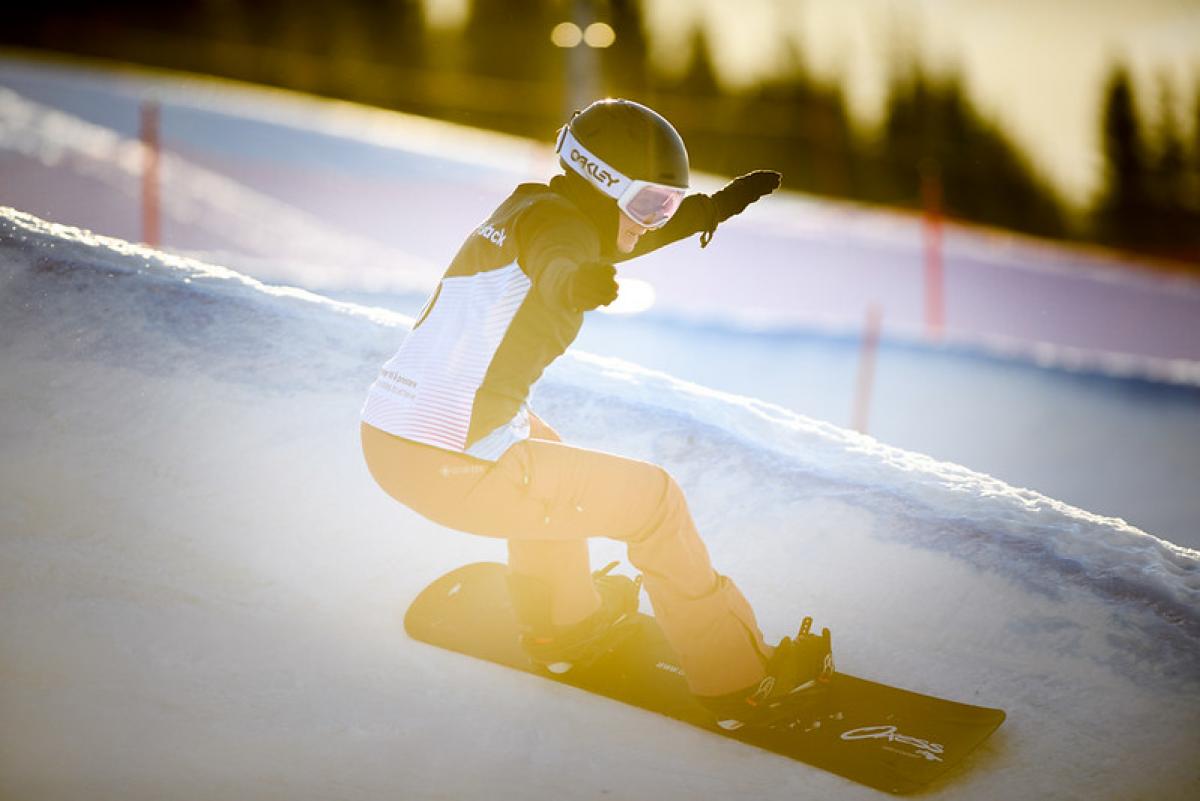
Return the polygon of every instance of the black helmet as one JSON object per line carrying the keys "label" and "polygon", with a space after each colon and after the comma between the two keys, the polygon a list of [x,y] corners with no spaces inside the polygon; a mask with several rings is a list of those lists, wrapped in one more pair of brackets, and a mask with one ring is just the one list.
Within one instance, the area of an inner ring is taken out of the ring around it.
{"label": "black helmet", "polygon": [[[681,137],[671,123],[652,109],[630,100],[609,98],[597,101],[575,115],[561,131],[558,146],[561,165],[587,178],[607,195],[620,179],[639,180],[686,189],[689,182],[689,164],[687,150]],[[568,135],[583,148],[566,147]],[[590,151],[591,158],[581,151]]]}

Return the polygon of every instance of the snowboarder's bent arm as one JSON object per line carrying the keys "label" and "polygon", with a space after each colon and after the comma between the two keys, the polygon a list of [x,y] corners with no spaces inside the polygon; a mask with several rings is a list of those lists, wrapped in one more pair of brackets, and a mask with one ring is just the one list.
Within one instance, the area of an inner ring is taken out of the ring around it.
{"label": "snowboarder's bent arm", "polygon": [[581,278],[580,271],[599,262],[600,248],[594,230],[582,220],[564,212],[553,204],[545,203],[531,208],[522,218],[517,228],[521,254],[520,263],[533,282],[546,303],[567,308],[584,308],[574,301],[580,293],[577,288]]}

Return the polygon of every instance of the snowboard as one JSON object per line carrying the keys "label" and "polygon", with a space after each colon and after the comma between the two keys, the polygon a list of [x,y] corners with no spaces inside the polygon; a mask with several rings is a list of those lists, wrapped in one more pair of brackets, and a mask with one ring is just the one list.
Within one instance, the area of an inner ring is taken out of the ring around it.
{"label": "snowboard", "polygon": [[433,582],[414,599],[403,621],[408,635],[419,641],[512,668],[645,709],[836,774],[869,787],[896,794],[918,790],[945,775],[994,732],[1006,718],[1002,710],[965,704],[912,692],[836,672],[826,697],[804,718],[787,726],[727,731],[716,724],[709,712],[693,700],[675,655],[653,617],[639,613],[636,630],[609,653],[590,666],[557,676],[530,662],[518,643],[518,631],[507,588],[507,566],[497,563],[473,563],[456,569]]}

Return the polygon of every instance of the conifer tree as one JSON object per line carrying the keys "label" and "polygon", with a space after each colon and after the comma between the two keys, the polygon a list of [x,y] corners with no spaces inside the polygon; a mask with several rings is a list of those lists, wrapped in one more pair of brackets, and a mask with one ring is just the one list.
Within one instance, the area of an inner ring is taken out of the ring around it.
{"label": "conifer tree", "polygon": [[611,95],[645,100],[650,87],[647,37],[644,29],[638,0],[610,0],[608,22],[613,27],[616,37],[614,44],[604,51],[602,59],[606,92]]}
{"label": "conifer tree", "polygon": [[1104,161],[1104,182],[1096,214],[1096,234],[1102,241],[1123,246],[1136,247],[1148,242],[1148,209],[1147,174],[1144,137],[1134,102],[1133,90],[1128,71],[1123,67],[1117,67],[1111,74],[1107,85],[1102,120],[1102,154]]}

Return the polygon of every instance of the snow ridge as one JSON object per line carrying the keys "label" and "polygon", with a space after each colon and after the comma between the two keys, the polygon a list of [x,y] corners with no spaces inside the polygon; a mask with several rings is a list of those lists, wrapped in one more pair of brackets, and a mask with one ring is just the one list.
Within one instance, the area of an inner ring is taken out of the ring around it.
{"label": "snow ridge", "polygon": [[670,409],[703,426],[722,430],[759,451],[782,457],[809,476],[901,497],[909,508],[927,520],[931,532],[921,537],[926,544],[956,553],[963,525],[982,541],[1024,557],[1107,595],[1144,598],[1168,619],[1183,624],[1192,636],[1200,637],[1200,552],[1166,542],[1118,519],[1096,515],[1028,489],[1014,487],[988,475],[879,442],[872,438],[760,400],[714,390],[618,359],[574,352],[568,354],[570,368],[549,371],[547,375],[574,386],[598,383],[588,375],[598,373],[605,378],[606,394],[632,405],[650,409]]}

